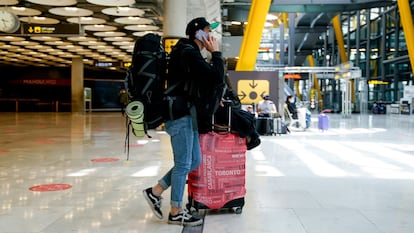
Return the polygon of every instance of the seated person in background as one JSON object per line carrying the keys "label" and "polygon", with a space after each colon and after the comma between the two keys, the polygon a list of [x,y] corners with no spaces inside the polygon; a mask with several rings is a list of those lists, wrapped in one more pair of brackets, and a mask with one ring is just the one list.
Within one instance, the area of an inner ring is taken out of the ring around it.
{"label": "seated person in background", "polygon": [[258,110],[257,108],[258,116],[261,117],[273,117],[277,112],[275,104],[273,102],[268,94],[264,94],[262,97],[263,99],[258,104]]}
{"label": "seated person in background", "polygon": [[287,96],[285,103],[287,107],[287,108],[292,116],[293,119],[298,119],[298,115],[296,105],[294,102],[294,100],[293,96]]}

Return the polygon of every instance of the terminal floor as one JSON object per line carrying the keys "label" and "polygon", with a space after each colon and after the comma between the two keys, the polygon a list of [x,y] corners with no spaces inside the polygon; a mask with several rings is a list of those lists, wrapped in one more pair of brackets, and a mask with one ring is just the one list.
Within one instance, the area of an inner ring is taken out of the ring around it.
{"label": "terminal floor", "polygon": [[[241,215],[226,211],[204,211],[205,221],[203,226],[191,229],[167,224],[167,219],[158,220],[152,213],[143,198],[141,190],[155,183],[160,176],[172,166],[169,136],[161,131],[151,132],[153,138],[146,140],[138,140],[131,135],[130,156],[129,161],[124,153],[125,121],[119,112],[74,114],[68,113],[0,113],[0,233],[92,233],[187,232],[226,233],[413,233],[414,227],[414,116],[398,115],[354,115],[350,118],[343,118],[338,114],[330,114],[330,130],[323,132],[316,129],[317,122],[316,115],[312,117],[312,127],[305,132],[297,131],[281,136],[263,136],[261,145],[247,153],[246,204]],[[167,215],[169,208],[169,191],[164,194],[163,213]]]}

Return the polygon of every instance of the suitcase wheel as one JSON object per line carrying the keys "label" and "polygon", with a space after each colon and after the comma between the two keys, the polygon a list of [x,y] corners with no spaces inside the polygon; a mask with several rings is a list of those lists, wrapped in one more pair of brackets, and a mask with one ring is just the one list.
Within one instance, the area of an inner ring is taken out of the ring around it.
{"label": "suitcase wheel", "polygon": [[198,209],[197,209],[193,206],[190,205],[192,204],[188,203],[186,204],[186,208],[190,214],[193,214],[198,213]]}
{"label": "suitcase wheel", "polygon": [[233,207],[232,210],[237,214],[241,214],[242,212],[242,207]]}

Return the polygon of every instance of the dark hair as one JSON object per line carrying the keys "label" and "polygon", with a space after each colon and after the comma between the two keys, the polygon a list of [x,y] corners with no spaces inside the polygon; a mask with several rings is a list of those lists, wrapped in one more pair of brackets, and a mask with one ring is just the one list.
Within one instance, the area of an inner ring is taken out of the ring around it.
{"label": "dark hair", "polygon": [[289,102],[289,98],[290,99],[294,96],[290,95],[288,97],[287,95],[286,102],[286,103]]}

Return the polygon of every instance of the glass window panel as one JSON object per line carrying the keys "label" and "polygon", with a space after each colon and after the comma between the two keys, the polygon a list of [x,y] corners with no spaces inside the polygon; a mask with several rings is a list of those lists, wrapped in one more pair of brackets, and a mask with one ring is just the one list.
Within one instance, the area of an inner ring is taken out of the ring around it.
{"label": "glass window panel", "polygon": [[407,49],[405,38],[404,33],[402,30],[400,32],[398,41],[399,45],[399,51],[406,51]]}
{"label": "glass window panel", "polygon": [[370,12],[370,19],[373,20],[377,19],[379,17],[380,9],[381,8],[372,8]]}

